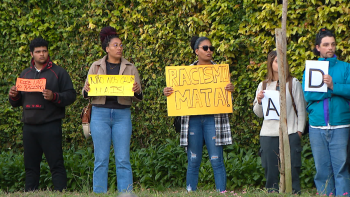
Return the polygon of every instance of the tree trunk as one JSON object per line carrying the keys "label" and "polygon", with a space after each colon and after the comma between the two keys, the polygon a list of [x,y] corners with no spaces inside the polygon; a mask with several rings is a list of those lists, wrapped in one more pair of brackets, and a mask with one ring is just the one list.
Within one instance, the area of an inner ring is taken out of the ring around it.
{"label": "tree trunk", "polygon": [[290,148],[288,132],[287,125],[287,119],[286,96],[286,90],[287,68],[288,70],[287,61],[287,47],[286,26],[287,12],[288,0],[283,0],[282,25],[282,29],[276,29],[276,46],[277,50],[278,70],[279,77],[280,97],[280,116],[279,139],[279,144],[280,166],[280,193],[292,193],[292,186],[291,167]]}

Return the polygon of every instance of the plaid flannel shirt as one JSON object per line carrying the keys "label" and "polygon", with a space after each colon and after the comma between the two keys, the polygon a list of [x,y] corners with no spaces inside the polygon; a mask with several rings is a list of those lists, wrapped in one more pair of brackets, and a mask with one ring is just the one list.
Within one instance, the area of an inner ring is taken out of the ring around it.
{"label": "plaid flannel shirt", "polygon": [[[216,140],[215,144],[216,146],[232,144],[232,140],[230,126],[229,121],[228,114],[214,114],[215,123],[216,135]],[[181,119],[181,123],[180,142],[180,146],[188,146],[188,136],[189,120],[190,116],[182,116]]]}
{"label": "plaid flannel shirt", "polygon": [[[216,140],[215,145],[217,146],[224,145],[228,145],[233,143],[231,133],[230,125],[229,121],[228,114],[214,114],[215,123],[216,135]],[[188,146],[188,136],[189,120],[190,116],[182,116],[181,119],[181,123],[180,142],[180,146]],[[199,62],[197,61],[191,65],[195,65]],[[213,62],[212,60],[212,64],[216,64]]]}

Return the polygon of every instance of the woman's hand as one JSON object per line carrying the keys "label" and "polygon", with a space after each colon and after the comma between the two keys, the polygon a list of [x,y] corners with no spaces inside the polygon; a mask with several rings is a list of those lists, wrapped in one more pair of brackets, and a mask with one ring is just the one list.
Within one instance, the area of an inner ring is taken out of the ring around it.
{"label": "woman's hand", "polygon": [[169,96],[173,93],[173,88],[171,87],[165,87],[163,90],[164,95],[168,97]]}
{"label": "woman's hand", "polygon": [[227,84],[227,86],[225,88],[226,91],[233,92],[234,91],[234,87],[232,83],[231,83]]}
{"label": "woman's hand", "polygon": [[135,81],[133,85],[132,91],[138,94],[142,93],[141,92],[141,88],[139,84]]}
{"label": "woman's hand", "polygon": [[264,97],[264,92],[262,89],[257,95],[257,99],[259,104],[261,105],[262,104],[262,100]]}
{"label": "woman's hand", "polygon": [[302,133],[299,131],[297,131],[298,134],[301,140],[302,137]]}
{"label": "woman's hand", "polygon": [[87,80],[84,86],[84,90],[87,92],[91,91],[90,90],[90,86],[89,88],[90,85],[88,81]]}

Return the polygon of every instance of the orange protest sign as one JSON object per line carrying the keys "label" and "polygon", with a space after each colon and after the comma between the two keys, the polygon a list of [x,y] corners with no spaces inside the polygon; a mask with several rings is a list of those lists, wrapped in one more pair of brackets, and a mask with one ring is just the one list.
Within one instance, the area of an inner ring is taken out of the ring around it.
{"label": "orange protest sign", "polygon": [[166,81],[167,87],[173,87],[174,93],[167,97],[167,102],[168,116],[200,115],[209,114],[232,113],[232,102],[231,93],[225,90],[226,85],[230,83],[230,73],[228,64],[224,64],[220,65],[206,65],[184,66],[166,66]]}
{"label": "orange protest sign", "polygon": [[41,79],[31,79],[17,78],[16,85],[17,91],[32,92],[43,92],[43,91],[45,88],[46,84],[46,80],[45,78]]}

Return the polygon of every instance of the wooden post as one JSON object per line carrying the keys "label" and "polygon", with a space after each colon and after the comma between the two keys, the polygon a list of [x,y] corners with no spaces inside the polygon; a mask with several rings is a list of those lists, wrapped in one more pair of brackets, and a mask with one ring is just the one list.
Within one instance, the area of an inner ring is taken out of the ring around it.
{"label": "wooden post", "polygon": [[286,26],[287,12],[288,0],[283,0],[282,25],[282,29],[275,29],[276,37],[276,41],[277,55],[279,80],[280,94],[280,118],[279,139],[279,143],[280,167],[280,193],[292,193],[292,186],[291,167],[290,148],[288,132],[287,125],[287,120],[286,97],[286,90],[287,68],[288,70],[287,61],[287,54],[286,31]]}

